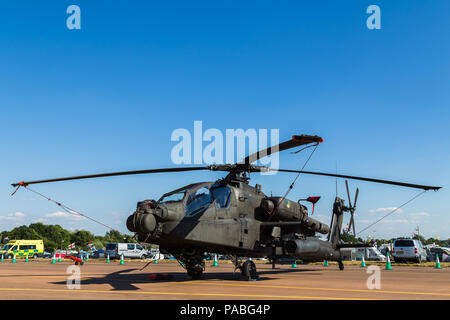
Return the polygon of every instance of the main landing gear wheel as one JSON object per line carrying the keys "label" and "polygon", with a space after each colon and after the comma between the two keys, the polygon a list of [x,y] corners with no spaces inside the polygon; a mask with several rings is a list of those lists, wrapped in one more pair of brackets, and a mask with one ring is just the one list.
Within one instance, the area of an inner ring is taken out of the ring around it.
{"label": "main landing gear wheel", "polygon": [[193,279],[200,279],[202,276],[203,272],[205,268],[205,264],[203,260],[203,256],[204,255],[195,253],[193,254],[184,254],[180,256],[180,260],[184,265],[188,275],[190,277]]}
{"label": "main landing gear wheel", "polygon": [[257,273],[256,267],[253,261],[249,260],[248,260],[246,261],[245,261],[241,268],[241,272],[243,277],[248,280],[255,280],[259,278],[258,274]]}
{"label": "main landing gear wheel", "polygon": [[193,279],[200,279],[202,276],[203,270],[204,269],[198,266],[194,266],[196,267],[187,267],[187,272],[189,276]]}
{"label": "main landing gear wheel", "polygon": [[338,262],[339,268],[340,270],[344,270],[344,265],[342,261],[340,259]]}

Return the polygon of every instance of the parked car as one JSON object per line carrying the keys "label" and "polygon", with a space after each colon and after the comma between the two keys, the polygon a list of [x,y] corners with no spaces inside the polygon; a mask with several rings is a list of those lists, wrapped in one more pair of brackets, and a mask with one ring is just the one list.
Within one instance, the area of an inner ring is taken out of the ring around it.
{"label": "parked car", "polygon": [[72,253],[71,256],[86,260],[86,259],[88,255],[89,254],[89,259],[91,256],[89,253],[89,252],[83,251],[79,251],[81,252]]}
{"label": "parked car", "polygon": [[60,259],[58,258],[65,259],[66,257],[66,253],[65,251],[57,250],[54,255],[56,259]]}
{"label": "parked car", "polygon": [[94,251],[92,255],[93,258],[104,258],[105,256],[105,251],[103,249],[99,249],[99,250]]}
{"label": "parked car", "polygon": [[207,253],[205,254],[204,255],[204,259],[207,260],[213,260],[213,256],[215,255]]}
{"label": "parked car", "polygon": [[426,251],[422,244],[419,240],[413,239],[396,239],[394,241],[392,253],[395,262],[401,262],[410,261],[419,262],[426,261],[427,257]]}
{"label": "parked car", "polygon": [[439,261],[443,262],[444,260],[444,253],[446,256],[450,256],[450,249],[437,246],[429,248],[427,257],[427,261],[435,262],[436,260],[436,255],[438,255],[439,259]]}
{"label": "parked car", "polygon": [[119,259],[123,253],[124,258],[137,258],[142,259],[146,258],[150,253],[139,244],[133,243],[107,243],[105,253],[107,255],[112,259]]}

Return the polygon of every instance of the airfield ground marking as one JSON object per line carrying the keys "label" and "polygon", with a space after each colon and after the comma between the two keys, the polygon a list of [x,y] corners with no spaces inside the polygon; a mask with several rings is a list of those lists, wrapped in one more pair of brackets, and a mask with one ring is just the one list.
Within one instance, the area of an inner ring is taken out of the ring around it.
{"label": "airfield ground marking", "polygon": [[[4,274],[0,275],[0,278],[5,277],[39,277],[43,278],[62,277],[66,277],[69,275],[66,273],[62,273],[64,274],[45,275],[38,275],[20,274],[14,274],[6,275]],[[100,273],[98,274],[85,274],[81,276],[83,278],[94,275],[104,275],[104,273]]]}
{"label": "airfield ground marking", "polygon": [[241,286],[245,287],[268,288],[293,289],[317,290],[328,291],[344,291],[357,292],[380,293],[400,294],[421,295],[431,295],[446,296],[450,296],[450,293],[439,293],[417,292],[410,292],[392,291],[374,290],[352,289],[328,288],[307,287],[291,286],[285,286],[263,285],[256,285],[234,284],[214,283],[202,282],[198,282],[191,281],[193,282],[178,282],[176,283],[187,284],[207,285],[226,286]]}
{"label": "airfield ground marking", "polygon": [[352,298],[330,297],[319,297],[297,296],[289,296],[267,295],[259,295],[237,294],[199,293],[173,292],[154,292],[132,291],[111,291],[89,290],[81,290],[59,289],[42,289],[20,288],[0,288],[0,291],[29,291],[52,292],[65,292],[88,293],[103,293],[122,294],[126,294],[130,293],[134,294],[165,295],[182,295],[205,296],[220,296],[224,297],[228,296],[235,297],[245,297],[268,298],[307,299],[322,300],[320,299],[335,300],[378,300],[376,299],[364,299]]}
{"label": "airfield ground marking", "polygon": [[[450,296],[450,293],[440,293],[418,292],[389,291],[381,290],[374,290],[352,289],[328,288],[309,287],[291,286],[260,285],[231,284],[220,283],[200,282],[191,282],[172,281],[164,283],[171,284],[188,284],[205,285],[228,286],[252,287],[261,288],[295,289],[306,290],[334,291],[360,292],[375,293],[401,294],[418,295],[427,295],[446,296]],[[26,277],[48,278],[67,277],[67,274],[62,274],[60,275],[48,275],[44,276],[36,275],[26,275]],[[102,279],[97,277],[86,277],[82,276],[81,280],[89,280]],[[110,279],[116,281],[125,281],[129,282],[129,279]]]}

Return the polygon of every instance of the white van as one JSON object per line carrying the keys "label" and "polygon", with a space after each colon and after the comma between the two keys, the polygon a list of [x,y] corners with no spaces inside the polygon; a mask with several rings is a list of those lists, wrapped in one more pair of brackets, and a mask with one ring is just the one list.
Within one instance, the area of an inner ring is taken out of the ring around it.
{"label": "white van", "polygon": [[427,260],[427,256],[426,251],[421,242],[421,241],[414,239],[397,239],[394,241],[392,254],[395,262],[408,261],[414,261],[419,263]]}
{"label": "white van", "polygon": [[381,253],[376,247],[360,247],[354,248],[356,247],[352,248],[342,248],[340,249],[341,255],[342,260],[355,261],[357,260],[361,262],[362,258],[363,253],[365,261],[386,261],[386,256]]}
{"label": "white van", "polygon": [[149,254],[147,250],[143,248],[140,244],[132,243],[109,243],[106,245],[105,256],[109,255],[110,258],[114,258],[119,259],[123,253],[124,258],[130,258],[145,259]]}
{"label": "white van", "polygon": [[365,261],[386,261],[386,256],[385,256],[375,247],[365,247],[361,248],[356,248],[356,260],[362,260],[362,254],[364,254],[364,257]]}

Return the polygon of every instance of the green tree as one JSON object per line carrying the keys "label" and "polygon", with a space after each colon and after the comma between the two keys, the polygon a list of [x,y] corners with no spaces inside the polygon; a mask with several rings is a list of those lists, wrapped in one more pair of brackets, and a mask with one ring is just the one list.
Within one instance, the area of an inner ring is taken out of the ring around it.
{"label": "green tree", "polygon": [[34,229],[39,233],[44,241],[44,245],[46,250],[51,251],[60,248],[65,249],[70,242],[70,232],[66,230],[59,225],[45,225],[41,223],[30,224],[30,229]]}
{"label": "green tree", "polygon": [[349,233],[343,232],[341,235],[341,240],[346,243],[362,243],[364,242],[363,239],[359,238],[357,238],[353,235]]}
{"label": "green tree", "polygon": [[102,241],[96,237],[97,238],[93,241],[93,245],[96,249],[100,249],[104,248],[104,245]]}
{"label": "green tree", "polygon": [[74,232],[71,235],[70,239],[71,243],[75,243],[75,245],[83,250],[87,250],[88,248],[88,243],[93,241],[95,237],[91,232],[83,230],[78,230]]}
{"label": "green tree", "polygon": [[124,238],[122,234],[116,230],[111,230],[107,232],[106,231],[105,237],[104,237],[107,242],[123,242],[124,240]]}
{"label": "green tree", "polygon": [[414,235],[413,239],[421,241],[421,243],[425,245],[426,243],[427,245],[427,242],[423,236],[419,235],[415,234],[417,235]]}
{"label": "green tree", "polygon": [[34,230],[24,225],[23,226],[17,227],[10,231],[8,236],[10,240],[15,239],[21,239],[34,240],[41,239],[41,235]]}

